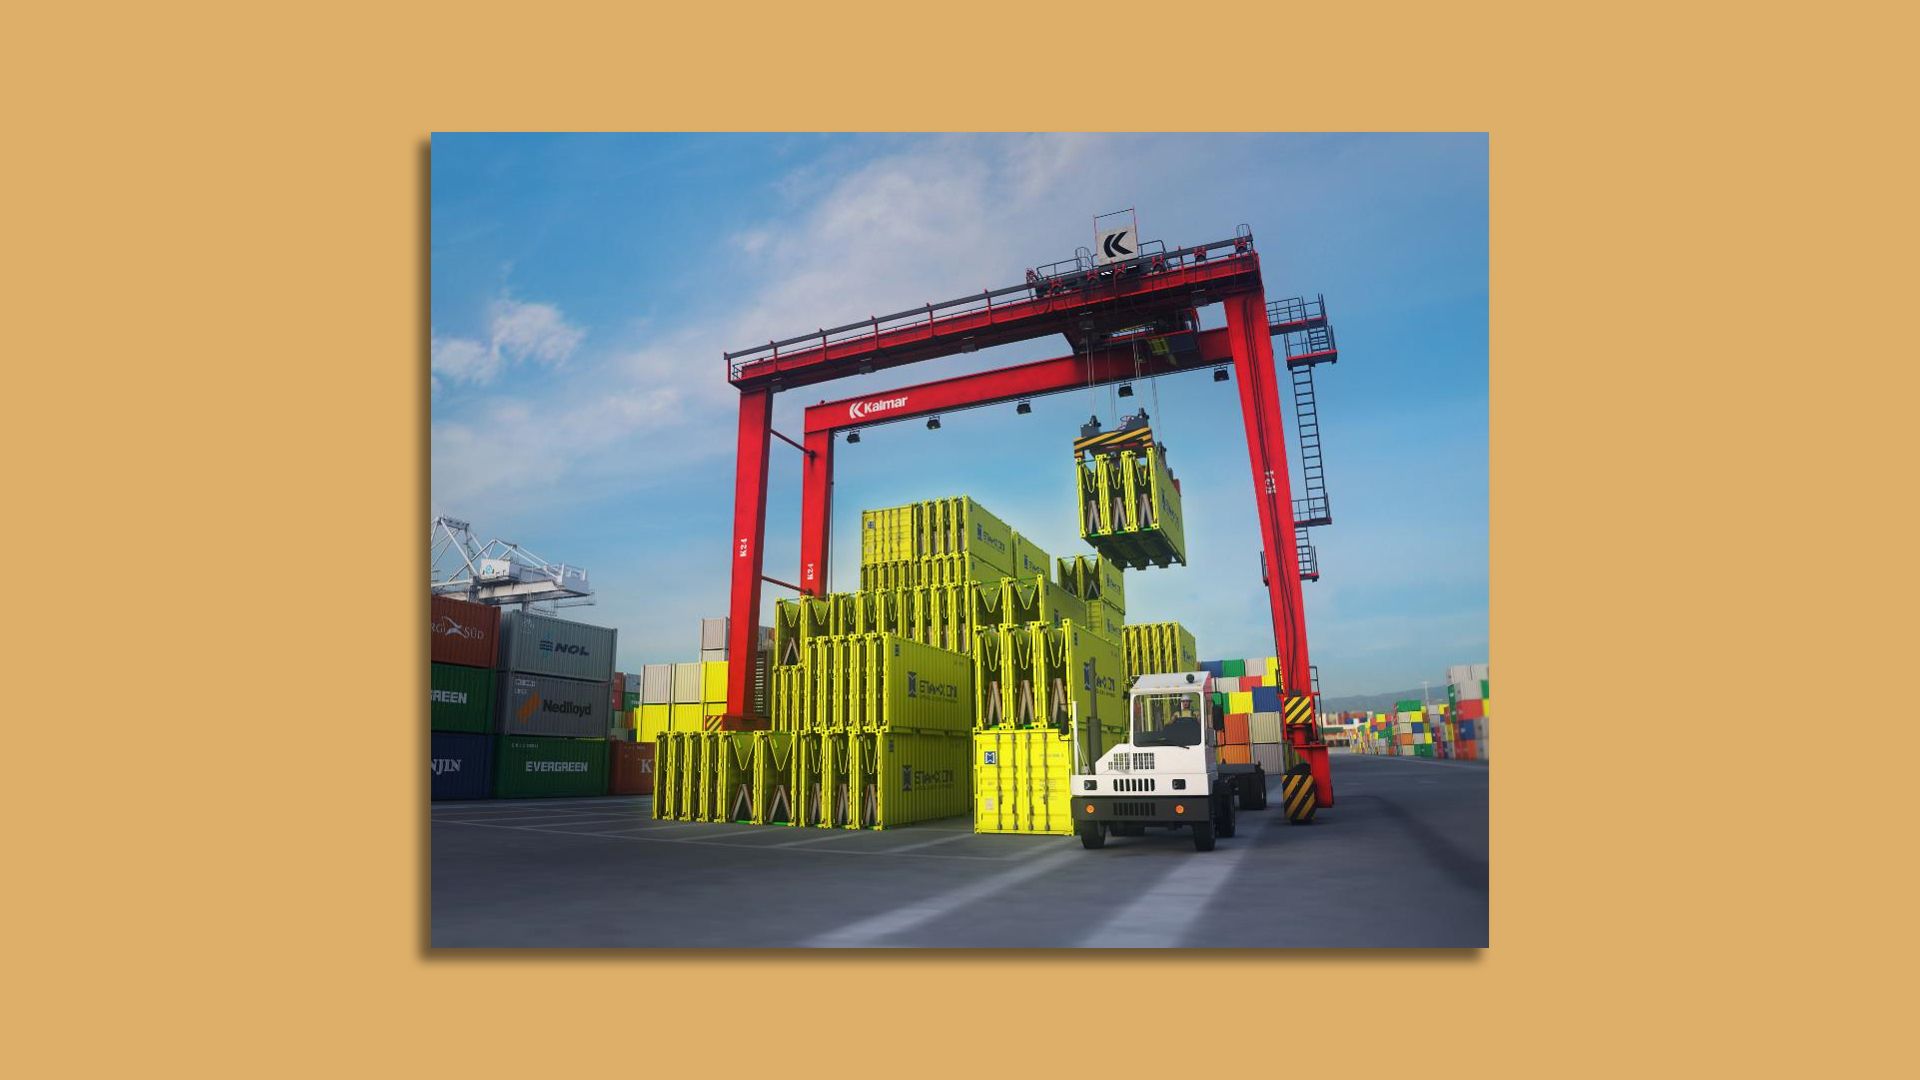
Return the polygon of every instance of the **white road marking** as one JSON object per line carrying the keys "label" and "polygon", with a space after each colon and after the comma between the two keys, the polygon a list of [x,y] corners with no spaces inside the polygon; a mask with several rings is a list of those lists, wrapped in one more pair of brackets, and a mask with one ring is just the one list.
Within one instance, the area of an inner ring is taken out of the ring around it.
{"label": "white road marking", "polygon": [[1064,847],[1060,850],[961,888],[943,892],[932,898],[903,906],[887,913],[863,919],[802,942],[802,947],[826,948],[859,947],[874,944],[885,938],[912,929],[961,909],[972,907],[987,898],[1050,872],[1085,854],[1076,848],[1069,850]]}
{"label": "white road marking", "polygon": [[914,850],[970,838],[976,834],[970,830],[963,832],[956,832],[952,835],[921,841],[887,849],[887,853],[897,853]]}
{"label": "white road marking", "polygon": [[1075,944],[1084,948],[1123,948],[1178,947],[1213,897],[1228,882],[1239,865],[1253,849],[1255,841],[1285,813],[1279,810],[1261,813],[1249,829],[1244,815],[1237,836],[1219,840],[1220,847],[1210,853],[1192,852],[1186,856],[1192,861],[1171,869],[1156,885]]}
{"label": "white road marking", "polygon": [[825,834],[801,839],[763,845],[751,845],[757,847],[780,848],[800,847],[861,834],[862,830],[835,830],[825,830]]}
{"label": "white road marking", "polygon": [[[528,831],[543,835],[561,835],[630,840],[644,842],[720,847],[736,851],[759,850],[779,850],[771,845],[734,843],[719,839],[699,839],[675,836],[662,837],[638,835],[643,830],[610,832],[577,832],[560,829],[497,824],[487,822],[446,820],[435,823],[516,831]],[[887,849],[807,847],[787,849],[780,854],[821,854],[867,856],[882,856],[892,854]],[[950,855],[912,852],[899,857],[967,861],[1004,862],[1015,861],[1023,856]],[[859,835],[849,831],[845,835]]]}

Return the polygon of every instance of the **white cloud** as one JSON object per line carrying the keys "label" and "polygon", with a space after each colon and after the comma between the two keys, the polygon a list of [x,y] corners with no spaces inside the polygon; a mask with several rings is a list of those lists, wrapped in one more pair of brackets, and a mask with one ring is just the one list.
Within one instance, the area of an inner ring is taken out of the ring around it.
{"label": "white cloud", "polygon": [[493,350],[513,362],[528,360],[550,365],[561,365],[574,353],[584,335],[584,331],[566,322],[556,306],[540,303],[523,303],[503,298],[493,304],[491,326]]}
{"label": "white cloud", "polygon": [[561,366],[577,349],[586,331],[567,322],[557,306],[544,303],[524,303],[502,296],[490,306],[489,340],[484,343],[471,338],[433,335],[429,356],[437,390],[442,376],[449,382],[482,385],[490,384],[507,365],[530,361],[551,366]]}

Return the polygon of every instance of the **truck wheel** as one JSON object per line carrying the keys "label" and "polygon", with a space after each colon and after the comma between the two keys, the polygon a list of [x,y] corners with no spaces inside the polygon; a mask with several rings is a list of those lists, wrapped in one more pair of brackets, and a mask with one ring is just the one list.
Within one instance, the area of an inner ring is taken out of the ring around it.
{"label": "truck wheel", "polygon": [[1090,850],[1100,850],[1105,844],[1105,833],[1100,822],[1086,821],[1079,824],[1079,835],[1083,848]]}
{"label": "truck wheel", "polygon": [[1194,848],[1199,852],[1206,852],[1214,850],[1216,845],[1216,836],[1213,822],[1208,820],[1195,823],[1192,827]]}
{"label": "truck wheel", "polygon": [[1216,828],[1217,835],[1222,838],[1232,838],[1235,834],[1237,826],[1236,813],[1233,795],[1230,791],[1225,791],[1220,801],[1220,814]]}
{"label": "truck wheel", "polygon": [[1242,804],[1244,808],[1254,810],[1263,810],[1267,808],[1268,800],[1266,785],[1267,777],[1263,770],[1257,770],[1246,782],[1246,786],[1243,790]]}

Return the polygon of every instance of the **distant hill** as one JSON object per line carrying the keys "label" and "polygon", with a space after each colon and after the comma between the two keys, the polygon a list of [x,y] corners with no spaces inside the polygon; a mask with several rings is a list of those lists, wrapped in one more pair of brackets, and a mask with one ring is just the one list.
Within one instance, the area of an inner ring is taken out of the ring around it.
{"label": "distant hill", "polygon": [[[1327,712],[1359,711],[1380,712],[1389,711],[1398,700],[1422,700],[1422,690],[1418,686],[1408,690],[1325,698],[1320,705],[1320,711]],[[1446,685],[1442,683],[1428,688],[1426,700],[1437,703],[1446,703]]]}

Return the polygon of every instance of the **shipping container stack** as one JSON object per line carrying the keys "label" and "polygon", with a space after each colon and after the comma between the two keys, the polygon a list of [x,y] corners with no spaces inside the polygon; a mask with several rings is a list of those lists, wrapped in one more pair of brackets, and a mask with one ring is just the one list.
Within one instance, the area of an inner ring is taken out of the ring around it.
{"label": "shipping container stack", "polygon": [[1464,759],[1490,760],[1489,733],[1490,691],[1489,665],[1481,664],[1451,666],[1448,671],[1448,703],[1456,725],[1458,756]]}
{"label": "shipping container stack", "polygon": [[1119,643],[1069,621],[1056,629],[1040,622],[979,629],[974,656],[977,703],[974,714],[972,773],[975,832],[1069,835],[1074,829],[1070,805],[1072,773],[1090,768],[1093,761],[1127,737],[1126,681]]}
{"label": "shipping container stack", "polygon": [[1219,753],[1222,763],[1255,763],[1271,776],[1283,775],[1291,761],[1284,736],[1284,699],[1279,686],[1279,663],[1276,657],[1200,661],[1197,666],[1213,675],[1215,684],[1214,705],[1224,716],[1226,729],[1221,736]]}
{"label": "shipping container stack", "polygon": [[1395,754],[1405,757],[1433,757],[1432,737],[1425,718],[1425,707],[1422,701],[1412,699],[1402,699],[1395,704],[1396,728]]}
{"label": "shipping container stack", "polygon": [[501,798],[595,796],[609,791],[609,739],[612,667],[618,633],[612,630],[515,609],[502,615],[495,690],[495,796]]}
{"label": "shipping container stack", "polygon": [[430,756],[431,798],[437,800],[489,798],[493,789],[493,702],[495,686],[494,668],[499,634],[500,609],[447,597],[430,597]]}

